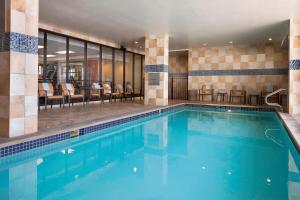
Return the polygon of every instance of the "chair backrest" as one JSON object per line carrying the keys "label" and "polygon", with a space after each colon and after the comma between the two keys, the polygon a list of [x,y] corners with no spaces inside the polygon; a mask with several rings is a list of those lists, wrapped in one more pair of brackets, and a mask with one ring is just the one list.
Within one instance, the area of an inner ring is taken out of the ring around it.
{"label": "chair backrest", "polygon": [[101,88],[100,84],[96,82],[97,83],[93,83],[91,86],[91,92],[90,90],[91,94],[95,94],[99,95],[100,94],[100,90],[99,89]]}
{"label": "chair backrest", "polygon": [[46,95],[47,92],[47,96],[53,96],[54,94],[54,88],[52,84],[53,83],[40,83],[38,84],[38,88],[39,96],[41,97],[45,97]]}
{"label": "chair backrest", "polygon": [[243,90],[242,89],[242,86],[239,84],[235,84],[234,86],[233,84],[232,90],[239,91]]}
{"label": "chair backrest", "polygon": [[112,90],[111,92],[111,88],[110,84],[106,83],[103,84],[103,90],[104,88],[103,93],[106,94],[111,94]]}
{"label": "chair backrest", "polygon": [[74,95],[75,93],[75,89],[73,85],[74,84],[68,83],[61,83],[61,88],[64,95]]}
{"label": "chair backrest", "polygon": [[133,88],[131,84],[129,83],[127,83],[126,86],[126,92],[132,93],[133,92]]}
{"label": "chair backrest", "polygon": [[243,88],[240,84],[236,84],[232,86],[232,94],[239,95],[245,94],[244,93],[244,92]]}
{"label": "chair backrest", "polygon": [[99,83],[93,83],[92,85],[92,89],[100,89],[101,87]]}
{"label": "chair backrest", "polygon": [[213,85],[209,84],[211,85],[205,85],[205,83],[202,87],[202,91],[205,92],[211,92],[208,90],[212,90],[213,89]]}
{"label": "chair backrest", "polygon": [[219,90],[217,91],[222,92],[226,92],[225,86],[224,85],[220,85],[219,88]]}
{"label": "chair backrest", "polygon": [[117,92],[122,93],[124,92],[123,86],[121,84],[117,84],[116,88]]}

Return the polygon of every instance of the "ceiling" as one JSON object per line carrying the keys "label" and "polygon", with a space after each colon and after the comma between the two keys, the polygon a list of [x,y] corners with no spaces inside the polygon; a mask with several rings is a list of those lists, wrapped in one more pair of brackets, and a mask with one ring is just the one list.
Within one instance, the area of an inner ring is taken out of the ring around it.
{"label": "ceiling", "polygon": [[[271,37],[275,43],[280,44],[283,39],[288,33],[288,20],[292,17],[300,17],[300,0],[187,0],[90,0],[40,0],[40,22],[64,28],[71,31],[78,32],[116,42],[125,46],[138,48],[143,44],[144,36],[148,34],[170,34],[170,50],[183,49],[202,46],[205,42],[208,46],[226,45],[231,40],[235,44],[260,44],[265,42]],[[134,44],[134,41],[140,41],[140,44]]]}

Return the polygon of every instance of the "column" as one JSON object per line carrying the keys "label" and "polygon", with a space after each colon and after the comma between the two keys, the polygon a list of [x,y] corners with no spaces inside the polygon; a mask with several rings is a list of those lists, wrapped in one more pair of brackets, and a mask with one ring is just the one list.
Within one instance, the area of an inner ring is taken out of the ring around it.
{"label": "column", "polygon": [[165,35],[161,36],[150,35],[146,37],[145,44],[145,71],[144,69],[145,75],[145,96],[144,101],[145,105],[159,106],[163,106],[168,105],[168,67],[169,45],[169,36]]}
{"label": "column", "polygon": [[300,114],[300,19],[291,19],[290,22],[290,27],[289,56],[289,113],[292,114]]}
{"label": "column", "polygon": [[5,0],[0,7],[0,19],[6,23],[1,25],[0,42],[0,128],[0,137],[14,137],[37,132],[38,116],[37,110],[38,106],[37,96],[38,80],[38,58],[37,54],[38,48],[38,24],[39,0]]}

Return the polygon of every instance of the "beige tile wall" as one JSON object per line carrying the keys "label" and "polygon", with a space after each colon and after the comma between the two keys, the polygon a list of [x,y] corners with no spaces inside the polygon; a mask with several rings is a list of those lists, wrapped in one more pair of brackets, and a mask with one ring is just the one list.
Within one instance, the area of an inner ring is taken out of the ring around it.
{"label": "beige tile wall", "polygon": [[291,19],[290,22],[290,53],[289,57],[290,61],[289,80],[289,113],[292,114],[300,114],[300,64],[299,66],[300,60],[300,19]]}
{"label": "beige tile wall", "polygon": [[188,52],[174,52],[169,54],[169,73],[187,73],[188,71]]}
{"label": "beige tile wall", "polygon": [[[9,52],[0,52],[0,59],[1,67],[0,74],[0,128],[0,136],[7,137],[13,137],[36,132],[37,130],[37,118],[38,120],[37,105],[38,61],[38,55],[11,51]],[[8,0],[6,3],[6,32],[14,32],[31,36],[38,37],[38,20],[39,0]]]}
{"label": "beige tile wall", "polygon": [[[164,65],[168,66],[169,52],[169,37],[166,35],[160,36],[150,35],[146,37],[145,44],[145,67],[149,66],[149,65],[153,66]],[[159,85],[149,85],[149,73],[145,71],[145,93],[144,102],[146,105],[150,105],[163,106],[168,104],[168,72],[153,72],[155,73],[159,73]]]}
{"label": "beige tile wall", "polygon": [[[288,68],[288,51],[275,46],[271,44],[257,47],[247,46],[234,46],[234,45],[219,47],[210,47],[194,48],[189,51],[189,71],[206,70],[233,70],[256,69],[265,69]],[[248,93],[252,93],[256,91],[260,92],[268,84],[272,84],[276,87],[281,87],[288,88],[288,75],[245,75],[241,76],[227,75],[220,75],[218,76],[189,76],[189,89],[200,89],[203,84],[212,84],[215,90],[223,87],[228,91],[236,84],[241,84],[246,89]]]}

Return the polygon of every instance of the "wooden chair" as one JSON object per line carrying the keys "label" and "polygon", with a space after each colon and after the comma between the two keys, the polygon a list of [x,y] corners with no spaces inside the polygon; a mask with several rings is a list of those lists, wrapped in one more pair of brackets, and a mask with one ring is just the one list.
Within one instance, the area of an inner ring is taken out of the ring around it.
{"label": "wooden chair", "polygon": [[232,89],[231,91],[230,89],[230,103],[232,103],[234,99],[234,98],[238,98],[240,99],[240,103],[241,103],[245,104],[246,102],[246,90],[243,88],[242,87],[240,84],[237,84],[233,86]]}
{"label": "wooden chair", "polygon": [[227,101],[228,97],[228,93],[223,85],[219,87],[217,94],[217,102],[219,97],[220,97],[220,102],[224,102],[223,103]]}
{"label": "wooden chair", "polygon": [[[64,106],[64,94],[56,94],[55,96],[54,88],[52,84],[53,83],[39,83],[38,86],[38,93],[39,99],[42,98],[44,98],[45,103],[45,109],[47,109],[48,102],[52,103],[51,104],[51,109],[52,107],[54,101],[59,101],[60,103],[60,108],[63,103],[63,108]],[[40,109],[40,102],[39,104],[39,111]]]}
{"label": "wooden chair", "polygon": [[97,100],[101,100],[101,87],[99,83],[93,83],[91,86],[90,94],[90,98],[91,100],[95,99]]}
{"label": "wooden chair", "polygon": [[[264,104],[265,98],[267,95],[271,93],[277,89],[276,87],[270,84],[267,85],[266,84],[261,92],[261,104]],[[279,101],[279,95],[278,93],[268,98],[272,101],[273,102],[274,102],[278,103]]]}
{"label": "wooden chair", "polygon": [[112,90],[110,84],[111,83],[104,83],[103,86],[102,102],[103,104],[104,102],[104,100],[108,99],[110,103],[112,99]]}
{"label": "wooden chair", "polygon": [[73,85],[74,84],[68,83],[63,83],[59,86],[61,86],[61,89],[64,95],[68,97],[69,106],[70,108],[71,102],[73,106],[74,104],[74,100],[82,100],[83,106],[85,103],[84,104],[85,100],[85,96],[83,94],[77,93],[76,95],[75,90],[75,89]]}
{"label": "wooden chair", "polygon": [[129,98],[133,101],[134,92],[131,84],[129,83],[127,83],[126,86],[125,93],[124,94],[125,102],[127,98]]}
{"label": "wooden chair", "polygon": [[214,90],[212,85],[208,85],[207,87],[207,85],[203,85],[201,89],[199,91],[199,101],[201,98],[203,102],[204,99],[204,96],[210,96],[211,98],[212,103],[214,100]]}

